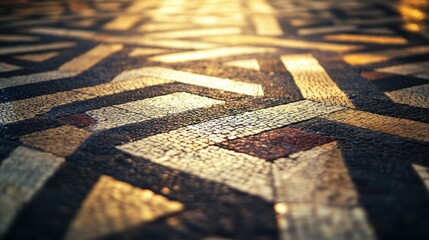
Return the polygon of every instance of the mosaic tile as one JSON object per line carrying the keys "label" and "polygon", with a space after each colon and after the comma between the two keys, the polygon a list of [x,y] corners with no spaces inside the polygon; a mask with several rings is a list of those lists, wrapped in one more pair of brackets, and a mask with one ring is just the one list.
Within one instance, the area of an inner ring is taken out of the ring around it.
{"label": "mosaic tile", "polygon": [[384,62],[397,58],[408,57],[425,54],[429,53],[429,46],[419,46],[417,47],[412,47],[400,49],[393,49],[377,51],[365,53],[356,53],[343,56],[343,60],[352,65],[358,65],[371,64],[375,63]]}
{"label": "mosaic tile", "polygon": [[329,33],[344,32],[355,31],[357,30],[357,26],[353,25],[345,25],[341,26],[334,26],[324,27],[310,28],[300,29],[296,32],[300,35],[306,36],[309,35],[324,34]]}
{"label": "mosaic tile", "polygon": [[[337,85],[331,78],[325,70],[319,63],[317,59],[310,54],[300,54],[296,55],[285,55],[281,56],[281,61],[292,76],[296,84],[305,98],[317,101],[325,102],[331,104],[344,106],[354,108],[354,106],[347,96]],[[315,78],[319,81],[314,81]]]}
{"label": "mosaic tile", "polygon": [[15,56],[16,59],[24,60],[25,61],[38,62],[42,62],[50,59],[59,55],[59,52],[48,52],[46,53],[33,54],[29,54],[23,55]]}
{"label": "mosaic tile", "polygon": [[92,134],[84,129],[80,129],[73,126],[64,125],[64,126],[54,128],[46,130],[33,133],[20,137],[20,141],[29,146],[64,157],[68,156],[74,153],[77,148]]}
{"label": "mosaic tile", "polygon": [[84,201],[76,217],[72,222],[65,239],[69,240],[78,239],[92,239],[101,238],[130,228],[137,227],[165,216],[179,212],[184,209],[184,205],[179,202],[170,200],[163,196],[155,193],[150,190],[139,188],[105,175],[102,175],[89,194]]}
{"label": "mosaic tile", "polygon": [[131,28],[138,22],[141,20],[141,16],[133,15],[122,15],[124,16],[119,16],[104,25],[103,28],[107,30],[111,30],[122,31],[127,30]]}
{"label": "mosaic tile", "polygon": [[242,68],[260,71],[260,66],[258,60],[254,58],[252,59],[247,59],[231,61],[226,62],[225,65],[230,66]]}
{"label": "mosaic tile", "polygon": [[279,47],[301,49],[315,49],[323,51],[328,51],[341,52],[355,50],[359,48],[357,46],[349,45],[328,43],[307,41],[301,40],[281,38],[267,37],[263,36],[241,35],[232,35],[234,36],[222,37],[212,37],[205,39],[204,37],[203,39],[209,42],[213,42],[227,44],[241,44],[269,46],[274,47]]}
{"label": "mosaic tile", "polygon": [[239,152],[245,153],[257,157],[269,160],[274,160],[278,158],[287,156],[298,151],[304,151],[323,144],[334,141],[334,139],[330,137],[326,137],[315,134],[292,128],[282,128],[247,137],[236,139],[221,143],[221,146]]}
{"label": "mosaic tile", "polygon": [[278,50],[274,48],[250,47],[226,47],[224,48],[218,48],[205,50],[201,50],[189,52],[174,53],[156,56],[149,58],[152,61],[163,62],[167,63],[191,61],[206,60],[215,58],[228,57],[240,55],[240,56],[248,54],[264,54],[273,53]]}
{"label": "mosaic tile", "polygon": [[42,44],[22,45],[5,47],[1,47],[0,50],[0,55],[5,55],[21,53],[32,52],[57,49],[66,48],[67,48],[75,46],[75,43],[69,42],[59,42],[55,43],[47,44]]}
{"label": "mosaic tile", "polygon": [[[130,44],[142,46],[159,47],[163,47],[173,49],[204,49],[218,47],[218,44],[211,43],[207,42],[195,41],[182,40],[174,39],[155,39],[145,38],[137,35],[124,37],[102,34],[98,34],[95,32],[80,30],[76,30],[57,28],[39,27],[37,28],[31,28],[26,32],[52,36],[69,37],[80,39],[92,40],[92,41],[108,43],[126,44]],[[0,48],[0,54],[2,52]]]}
{"label": "mosaic tile", "polygon": [[41,152],[24,147],[22,146],[15,149],[0,165],[0,189],[2,193],[0,196],[0,236],[4,235],[19,211],[25,203],[29,202],[34,195],[41,189],[47,180],[51,177],[64,161],[64,159],[50,154]]}
{"label": "mosaic tile", "polygon": [[208,36],[229,35],[240,34],[242,33],[242,29],[237,27],[230,27],[226,28],[214,28],[200,29],[180,30],[164,32],[146,34],[145,36],[151,38],[188,38],[203,37]]}
{"label": "mosaic tile", "polygon": [[96,120],[84,114],[70,114],[58,119],[60,121],[65,124],[67,124],[75,126],[79,128],[87,127],[88,126],[96,123]]}
{"label": "mosaic tile", "polygon": [[170,52],[170,50],[161,48],[137,48],[130,52],[131,53],[127,56],[132,57],[146,56],[151,55],[162,54]]}
{"label": "mosaic tile", "polygon": [[426,85],[421,85],[402,89],[388,92],[384,92],[390,99],[396,103],[409,105],[411,106],[423,108],[429,108],[429,84],[424,84]]}
{"label": "mosaic tile", "polygon": [[115,94],[138,89],[142,89],[146,87],[169,83],[172,81],[153,78],[144,78],[135,79],[128,81],[119,81],[112,83],[103,84],[91,87],[87,87],[73,90],[74,91],[67,91],[44,95],[10,102],[0,103],[0,124],[8,124],[33,118],[38,114],[48,113],[52,108],[74,102],[82,101]]}
{"label": "mosaic tile", "polygon": [[2,62],[0,62],[0,73],[5,72],[15,71],[16,70],[21,69],[21,67],[14,65]]}
{"label": "mosaic tile", "polygon": [[123,45],[117,44],[113,44],[109,45],[105,44],[100,44],[92,49],[60,66],[58,70],[61,71],[81,73],[87,70],[102,60],[115,53],[123,49]]}
{"label": "mosaic tile", "polygon": [[278,213],[277,219],[279,231],[280,239],[284,240],[289,239],[295,239],[299,240],[310,239],[318,239],[322,240],[335,239],[343,240],[354,239],[367,239],[372,240],[377,238],[367,218],[363,208],[359,207],[348,208],[333,206],[317,206],[309,204],[299,204],[277,203],[275,206]]}
{"label": "mosaic tile", "polygon": [[171,30],[186,29],[193,28],[191,27],[193,26],[188,23],[144,23],[137,28],[137,31],[142,32],[151,32],[162,31]]}
{"label": "mosaic tile", "polygon": [[252,21],[255,27],[256,34],[260,35],[273,36],[279,36],[283,35],[283,31],[279,23],[275,17],[274,16],[266,15],[253,15],[252,17]]}
{"label": "mosaic tile", "polygon": [[429,142],[429,124],[410,120],[397,118],[386,116],[376,114],[362,111],[354,110],[350,109],[333,113],[322,117],[332,121],[334,121],[358,127],[386,133],[389,134],[412,139]]}
{"label": "mosaic tile", "polygon": [[324,39],[332,41],[336,41],[357,42],[366,43],[377,44],[392,44],[402,45],[407,43],[407,40],[401,37],[395,36],[381,36],[373,35],[353,34],[337,34],[333,35],[328,35],[324,36]]}
{"label": "mosaic tile", "polygon": [[137,79],[143,77],[151,77],[169,80],[174,81],[210,88],[254,96],[263,96],[263,90],[261,85],[259,84],[243,82],[229,79],[221,78],[210,76],[187,72],[161,67],[143,67],[145,68],[136,69],[125,71],[116,77],[113,81]]}
{"label": "mosaic tile", "polygon": [[243,192],[261,197],[268,201],[273,201],[273,194],[271,185],[272,181],[270,174],[270,163],[266,162],[265,160],[214,146],[209,147],[189,153],[183,153],[176,156],[167,157],[150,160],[158,164],[192,174],[207,180],[222,183]]}
{"label": "mosaic tile", "polygon": [[404,75],[419,76],[420,74],[427,73],[429,65],[429,61],[425,61],[423,62],[411,63],[396,65],[388,67],[381,68],[377,68],[376,71],[389,73],[394,74]]}
{"label": "mosaic tile", "polygon": [[417,164],[412,164],[413,168],[415,171],[419,176],[428,190],[429,192],[429,170],[428,168]]}
{"label": "mosaic tile", "polygon": [[8,77],[4,78],[0,78],[0,89],[18,86],[23,85],[36,83],[49,81],[73,77],[77,75],[75,72],[67,72],[63,71],[53,70],[54,71],[50,71],[44,72],[31,74],[18,76]]}
{"label": "mosaic tile", "polygon": [[335,141],[327,144],[313,148],[309,150],[295,153],[286,158],[281,158],[276,160],[273,167],[274,183],[276,195],[274,208],[277,214],[277,220],[281,239],[375,239],[374,233],[363,208],[356,206],[358,199],[357,191],[343,162],[342,155]]}
{"label": "mosaic tile", "polygon": [[96,124],[91,126],[89,129],[93,131],[104,130],[125,125],[163,117],[183,112],[194,109],[205,108],[224,103],[225,102],[213,99],[183,92],[171,94],[140,100],[118,105],[111,106],[89,111],[85,113],[98,121]]}
{"label": "mosaic tile", "polygon": [[5,34],[0,34],[0,42],[10,42],[21,41],[28,42],[37,41],[41,38],[33,36],[18,35],[6,34]]}
{"label": "mosaic tile", "polygon": [[[156,135],[119,146],[117,148],[132,155],[143,157],[153,160],[165,156],[175,155],[184,152],[195,151],[206,147],[213,144],[219,143],[237,138],[244,137],[281,127],[294,123],[310,119],[324,114],[341,110],[341,107],[329,106],[319,103],[306,100],[292,103],[254,111],[217,119],[177,129],[170,132]],[[286,112],[289,114],[281,114]]]}

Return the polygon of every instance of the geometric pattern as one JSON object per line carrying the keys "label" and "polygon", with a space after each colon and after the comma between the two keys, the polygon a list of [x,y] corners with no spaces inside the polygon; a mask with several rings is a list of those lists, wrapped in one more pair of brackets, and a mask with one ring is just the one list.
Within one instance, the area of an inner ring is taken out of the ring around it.
{"label": "geometric pattern", "polygon": [[174,239],[427,239],[429,235],[428,188],[428,154],[429,140],[427,63],[429,59],[428,5],[423,1],[339,1],[254,0],[242,1],[186,0],[143,1],[139,0],[97,1],[61,1],[1,1],[0,32],[0,188],[0,236],[6,239],[93,239],[97,238]]}

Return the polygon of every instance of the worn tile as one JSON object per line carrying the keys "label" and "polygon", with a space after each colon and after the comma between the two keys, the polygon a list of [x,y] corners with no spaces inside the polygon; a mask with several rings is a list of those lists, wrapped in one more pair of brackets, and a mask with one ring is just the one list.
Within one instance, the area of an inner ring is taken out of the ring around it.
{"label": "worn tile", "polygon": [[162,54],[170,52],[170,50],[169,49],[157,48],[137,48],[130,52],[131,53],[127,56],[132,57],[146,56],[151,55]]}
{"label": "worn tile", "polygon": [[328,35],[324,36],[324,39],[332,41],[354,42],[366,43],[370,44],[397,45],[402,45],[407,43],[407,40],[401,37],[397,36],[385,36],[375,35],[353,34],[334,34],[332,35]]}
{"label": "worn tile", "polygon": [[330,137],[326,137],[292,128],[282,128],[259,134],[232,140],[221,143],[220,145],[235,151],[244,153],[261,158],[269,160],[274,160],[281,157],[285,157],[299,151],[304,151],[323,144],[334,141],[334,138]]}
{"label": "worn tile", "polygon": [[5,72],[15,71],[16,70],[21,69],[21,67],[15,65],[2,62],[0,62],[0,73]]}
{"label": "worn tile", "polygon": [[255,27],[256,34],[260,35],[271,36],[279,36],[283,35],[283,31],[280,24],[274,16],[268,15],[258,15],[256,14],[252,16],[252,21]]}
{"label": "worn tile", "polygon": [[[305,98],[317,101],[325,102],[331,104],[354,108],[353,104],[348,97],[337,85],[331,78],[325,70],[319,63],[317,59],[310,54],[299,54],[297,55],[285,55],[281,56],[281,61],[292,76],[296,84]],[[313,80],[317,79],[317,81]]]}
{"label": "worn tile", "polygon": [[388,92],[384,92],[390,99],[396,103],[409,105],[411,106],[423,108],[429,108],[429,84],[424,84],[426,85],[420,85],[412,87],[402,89]]}
{"label": "worn tile", "polygon": [[0,196],[0,236],[4,235],[19,211],[25,203],[29,202],[34,195],[42,188],[45,183],[56,171],[64,161],[64,158],[57,157],[51,154],[41,152],[20,146],[13,151],[0,165],[0,189],[2,193]]}
{"label": "worn tile", "polygon": [[[116,148],[133,155],[147,158],[152,160],[166,156],[175,155],[180,153],[194,151],[201,149],[214,144],[237,138],[244,137],[281,127],[294,123],[310,119],[324,114],[341,110],[341,107],[329,106],[319,103],[305,100],[292,103],[254,111],[212,120],[198,124],[185,127],[165,133],[155,135],[133,142],[119,146]],[[282,114],[285,112],[289,114]]]}
{"label": "worn tile", "polygon": [[54,128],[33,133],[20,137],[20,141],[29,146],[48,152],[52,153],[56,155],[65,157],[70,155],[74,153],[79,147],[91,134],[91,133],[83,129],[80,129],[73,126],[66,125]]}
{"label": "worn tile", "polygon": [[89,128],[90,130],[95,131],[104,130],[125,125],[163,117],[195,109],[205,108],[224,103],[224,101],[217,100],[183,92],[176,93],[150,98],[102,108],[89,111],[86,112],[87,115],[97,120],[97,123]]}
{"label": "worn tile", "polygon": [[358,127],[370,129],[374,131],[382,132],[406,138],[429,142],[429,124],[410,120],[397,118],[375,114],[373,113],[349,109],[349,110],[340,111],[330,114],[321,117],[334,121]]}
{"label": "worn tile", "polygon": [[356,53],[345,55],[343,58],[346,62],[352,65],[357,65],[372,64],[381,62],[385,62],[396,58],[409,57],[417,55],[421,55],[429,53],[429,46],[418,46],[416,47],[412,47],[400,49],[393,49],[377,51],[370,52],[364,53]]}
{"label": "worn tile", "polygon": [[229,35],[240,34],[242,33],[242,29],[237,27],[229,27],[225,28],[213,28],[199,29],[181,30],[162,32],[153,33],[145,34],[146,37],[153,38],[192,38],[210,36]]}

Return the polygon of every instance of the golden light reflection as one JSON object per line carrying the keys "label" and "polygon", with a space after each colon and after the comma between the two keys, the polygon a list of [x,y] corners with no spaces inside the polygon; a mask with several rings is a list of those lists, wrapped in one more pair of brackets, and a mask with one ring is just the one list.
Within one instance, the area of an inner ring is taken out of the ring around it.
{"label": "golden light reflection", "polygon": [[426,18],[427,20],[427,13],[429,6],[429,2],[424,0],[403,0],[398,4],[397,9],[401,16],[403,21],[404,21],[403,26],[404,29],[410,32],[414,32],[415,33],[423,31],[423,25]]}
{"label": "golden light reflection", "polygon": [[274,205],[274,209],[276,213],[276,214],[283,215],[287,214],[289,209],[287,204],[283,202],[279,202]]}

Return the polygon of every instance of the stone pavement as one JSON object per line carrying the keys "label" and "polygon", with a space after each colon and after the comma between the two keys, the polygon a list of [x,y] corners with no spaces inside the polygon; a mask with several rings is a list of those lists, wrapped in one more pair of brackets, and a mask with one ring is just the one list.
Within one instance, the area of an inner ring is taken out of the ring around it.
{"label": "stone pavement", "polygon": [[429,25],[427,0],[397,0],[347,1],[325,0],[69,0],[59,1],[1,0],[0,8],[0,239],[199,239],[210,240],[233,239],[292,239],[296,240],[361,239],[429,239]]}

